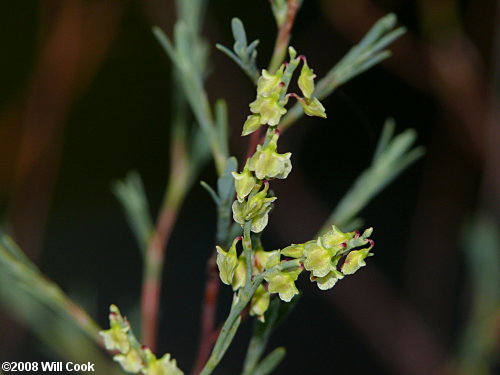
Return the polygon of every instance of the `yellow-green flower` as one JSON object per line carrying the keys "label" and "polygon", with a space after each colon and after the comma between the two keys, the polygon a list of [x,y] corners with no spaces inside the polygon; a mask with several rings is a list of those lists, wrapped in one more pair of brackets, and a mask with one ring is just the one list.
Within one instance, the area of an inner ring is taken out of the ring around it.
{"label": "yellow-green flower", "polygon": [[279,135],[276,131],[266,146],[258,145],[255,153],[247,162],[246,166],[249,170],[254,172],[257,178],[261,180],[266,180],[275,178],[286,179],[292,168],[291,161],[290,162],[291,153],[290,152],[283,154],[277,153],[277,142]]}
{"label": "yellow-green flower", "polygon": [[320,237],[322,245],[327,248],[332,249],[339,250],[346,247],[345,243],[355,237],[356,232],[349,232],[345,233],[341,231],[334,225],[332,225],[332,228],[326,233]]}
{"label": "yellow-green flower", "polygon": [[126,354],[118,354],[113,357],[113,360],[119,363],[122,368],[127,372],[132,373],[138,373],[144,366],[140,353],[135,349],[131,348]]}
{"label": "yellow-green flower", "polygon": [[229,250],[226,252],[219,246],[216,247],[217,251],[217,263],[219,270],[219,274],[222,282],[227,285],[231,284],[232,280],[238,264],[238,260],[236,248],[237,243],[241,240],[241,237],[236,237],[233,242]]}
{"label": "yellow-green flower", "polygon": [[304,258],[305,256],[304,265],[305,269],[311,272],[313,276],[318,277],[323,277],[327,275],[327,274],[335,268],[332,262],[332,258],[336,252],[334,249],[327,248],[322,245],[320,238],[315,242],[311,242],[307,244],[304,248]]}
{"label": "yellow-green flower", "polygon": [[300,75],[298,81],[298,85],[302,93],[306,98],[310,99],[314,91],[314,79],[316,76],[307,64],[307,60],[303,57],[303,64]]}
{"label": "yellow-green flower", "polygon": [[106,349],[111,351],[116,350],[122,353],[127,353],[130,348],[130,343],[128,333],[130,329],[130,326],[127,320],[123,318],[117,306],[111,304],[110,309],[109,319],[110,323],[110,329],[101,331],[99,333],[103,339],[104,343]]}
{"label": "yellow-green flower", "polygon": [[239,289],[245,285],[246,281],[246,259],[244,255],[244,253],[243,253],[239,256],[238,261],[238,263],[231,283],[233,291],[235,291]]}
{"label": "yellow-green flower", "polygon": [[280,270],[273,271],[266,275],[265,279],[268,283],[268,289],[269,293],[279,293],[280,299],[286,302],[290,302],[293,297],[298,294],[298,290],[295,285],[295,282],[302,271],[299,267],[298,269],[292,270],[278,271]]}
{"label": "yellow-green flower", "polygon": [[253,264],[254,274],[258,274],[262,273],[266,269],[268,269],[275,265],[279,263],[280,259],[280,251],[278,250],[270,251],[266,251],[262,249],[258,249],[254,251],[253,260]]}
{"label": "yellow-green flower", "polygon": [[317,282],[318,288],[322,290],[326,290],[330,289],[336,284],[338,280],[342,279],[344,276],[342,273],[335,269],[331,270],[326,276],[322,277],[316,277],[312,275],[310,276],[311,281],[313,281]]}
{"label": "yellow-green flower", "polygon": [[266,291],[266,290],[261,283],[257,289],[255,293],[252,298],[250,306],[250,315],[257,316],[258,321],[265,322],[264,314],[267,310],[269,306],[270,300],[270,293]]}
{"label": "yellow-green flower", "polygon": [[235,182],[235,189],[237,194],[237,198],[239,202],[243,202],[244,199],[249,195],[252,190],[257,184],[257,180],[251,171],[247,167],[240,173],[232,172]]}
{"label": "yellow-green flower", "polygon": [[309,116],[313,116],[318,117],[325,118],[327,117],[324,106],[322,104],[317,98],[313,97],[314,98],[302,98],[298,100],[298,101],[302,108],[305,114]]}
{"label": "yellow-green flower", "polygon": [[280,92],[282,87],[281,86],[282,79],[284,68],[282,65],[274,74],[270,74],[267,70],[263,69],[261,75],[258,80],[257,87],[257,95],[262,95],[266,96],[275,92]]}
{"label": "yellow-green flower", "polygon": [[145,348],[143,352],[146,357],[147,362],[146,367],[143,371],[143,375],[183,375],[183,373],[177,366],[175,359],[171,358],[170,354],[165,354],[162,358],[158,359],[156,358],[149,348]]}
{"label": "yellow-green flower", "polygon": [[256,100],[250,104],[250,109],[252,113],[260,115],[259,119],[261,125],[267,124],[271,126],[275,126],[279,124],[281,117],[287,112],[285,108],[280,104],[280,92],[274,92],[268,95],[261,95],[257,96]]}
{"label": "yellow-green flower", "polygon": [[246,221],[251,221],[252,225],[251,230],[255,233],[261,232],[267,224],[268,220],[268,214],[272,207],[272,203],[278,198],[274,197],[267,197],[267,193],[269,188],[269,183],[264,183],[264,187],[262,191],[250,196],[247,201],[240,202],[237,200],[234,201],[232,206],[233,218],[236,222],[243,226]]}
{"label": "yellow-green flower", "polygon": [[309,242],[301,244],[292,244],[281,250],[281,254],[288,257],[295,258],[301,258],[303,257],[305,245],[309,243],[316,242],[314,241],[309,241]]}
{"label": "yellow-green flower", "polygon": [[365,260],[368,257],[374,255],[370,251],[372,246],[368,248],[352,251],[348,254],[343,265],[342,266],[341,270],[345,275],[349,275],[354,273],[360,268],[366,265]]}

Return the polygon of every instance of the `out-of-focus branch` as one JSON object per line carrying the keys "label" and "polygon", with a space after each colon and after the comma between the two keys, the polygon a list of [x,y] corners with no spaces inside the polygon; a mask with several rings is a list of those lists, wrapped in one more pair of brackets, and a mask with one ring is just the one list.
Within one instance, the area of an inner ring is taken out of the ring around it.
{"label": "out-of-focus branch", "polygon": [[[57,175],[62,139],[61,135],[69,107],[90,81],[114,37],[123,4],[117,1],[110,1],[105,3],[77,1],[60,3],[40,3],[44,28],[32,78],[19,111],[13,115],[2,115],[1,119],[7,119],[12,133],[9,137],[2,137],[2,143],[19,139],[12,176],[8,176],[8,220],[12,224],[14,235],[30,257],[36,259],[41,245],[45,223],[50,205],[54,181]],[[19,332],[14,332],[14,324],[6,324],[2,331],[10,330],[10,346],[4,350],[11,350],[16,347],[15,341],[23,337]],[[0,153],[4,150],[12,151],[12,144],[7,147],[1,146]],[[3,155],[2,159],[12,161],[12,154]]]}
{"label": "out-of-focus branch", "polygon": [[285,56],[286,56],[291,36],[291,31],[298,11],[303,0],[288,0],[287,4],[286,17],[281,25],[278,20],[279,29],[274,48],[272,57],[269,66],[269,70],[272,74],[277,70],[284,60]]}

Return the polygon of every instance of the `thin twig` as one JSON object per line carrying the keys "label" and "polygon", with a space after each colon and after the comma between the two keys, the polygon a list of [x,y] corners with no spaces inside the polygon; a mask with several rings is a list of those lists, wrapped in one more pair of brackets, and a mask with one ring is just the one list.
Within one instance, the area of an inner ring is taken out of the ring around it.
{"label": "thin twig", "polygon": [[145,258],[141,302],[142,342],[154,352],[156,351],[159,306],[164,259],[167,245],[181,205],[188,189],[189,174],[189,170],[187,166],[187,160],[185,142],[184,138],[178,137],[172,140],[171,169],[169,181],[166,191],[163,204],[157,220],[156,229],[149,243]]}
{"label": "thin twig", "polygon": [[288,0],[288,8],[287,17],[285,21],[280,28],[277,36],[273,53],[269,67],[270,72],[274,73],[278,69],[280,65],[283,61],[287,52],[288,47],[291,36],[291,32],[300,4],[300,0]]}

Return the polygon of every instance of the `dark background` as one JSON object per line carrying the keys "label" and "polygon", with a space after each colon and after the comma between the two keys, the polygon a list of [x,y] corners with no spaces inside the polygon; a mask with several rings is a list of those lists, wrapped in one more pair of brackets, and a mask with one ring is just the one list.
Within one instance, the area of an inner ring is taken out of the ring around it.
{"label": "dark background", "polygon": [[[270,346],[286,345],[289,355],[276,374],[437,374],[454,373],[452,363],[469,309],[470,290],[462,253],[461,227],[465,218],[483,205],[498,217],[498,148],[492,140],[499,134],[492,112],[496,102],[494,78],[498,68],[498,41],[494,42],[498,4],[494,1],[397,1],[304,1],[293,32],[292,45],[305,56],[321,78],[381,15],[394,11],[409,32],[392,46],[394,57],[346,84],[324,101],[329,119],[304,118],[282,137],[280,152],[293,152],[293,172],[288,180],[274,184],[279,199],[264,238],[268,249],[310,239],[360,172],[368,166],[386,116],[395,117],[398,132],[411,127],[419,131],[418,143],[426,146],[428,154],[381,193],[362,213],[366,224],[374,227],[375,255],[366,268],[340,282],[332,291],[320,293],[302,279],[303,297],[285,324],[275,333]],[[149,30],[157,22],[170,34],[175,17],[172,1],[2,1],[0,11],[0,83],[0,202],[6,220],[20,245],[48,276],[88,308],[103,327],[110,302],[118,304],[131,318],[137,313],[142,267],[138,250],[110,186],[130,170],[137,170],[143,178],[154,215],[158,210],[167,179],[170,107],[170,63]],[[196,183],[183,207],[167,251],[162,300],[159,353],[170,351],[187,373],[195,355],[206,262],[213,248],[215,223],[215,208],[206,192]],[[221,96],[228,100],[232,136],[231,152],[241,159],[247,147],[239,132],[255,94],[252,85],[236,65],[214,48],[216,41],[231,47],[230,19],[235,16],[243,20],[250,39],[260,39],[258,64],[266,67],[274,44],[275,26],[267,0],[245,2],[211,0],[204,27],[211,46],[211,74],[206,85],[212,102]],[[2,360],[54,360],[28,332],[1,314],[0,355]],[[247,323],[223,363],[220,373],[237,374],[249,335]],[[212,164],[203,171],[201,179],[215,184],[215,172]],[[230,296],[226,290],[220,308],[221,320],[226,314]]]}

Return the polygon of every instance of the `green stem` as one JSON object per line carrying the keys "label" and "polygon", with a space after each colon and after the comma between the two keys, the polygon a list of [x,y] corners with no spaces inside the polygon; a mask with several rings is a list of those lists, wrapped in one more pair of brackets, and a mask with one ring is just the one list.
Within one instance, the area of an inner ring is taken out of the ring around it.
{"label": "green stem", "polygon": [[247,221],[244,225],[244,234],[242,243],[246,262],[246,285],[251,281],[252,273],[252,250],[251,233],[251,229],[252,221]]}

